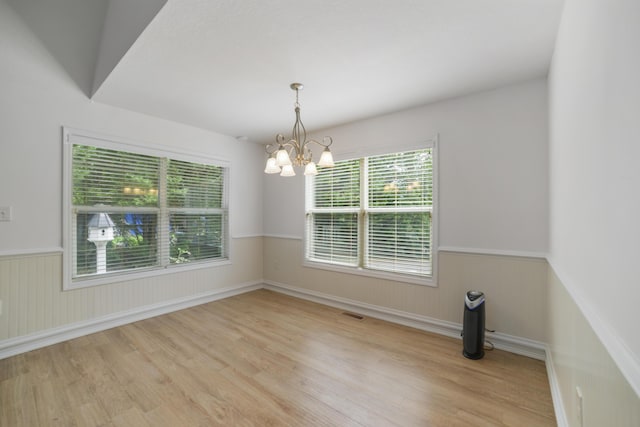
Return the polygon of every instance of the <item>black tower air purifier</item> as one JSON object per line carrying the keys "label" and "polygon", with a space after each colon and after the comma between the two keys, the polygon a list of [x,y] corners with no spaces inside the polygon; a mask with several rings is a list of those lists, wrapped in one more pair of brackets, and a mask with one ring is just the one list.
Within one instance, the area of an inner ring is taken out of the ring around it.
{"label": "black tower air purifier", "polygon": [[468,291],[465,297],[465,301],[463,327],[463,354],[466,358],[473,359],[481,359],[484,355],[485,316],[485,297],[483,293],[478,291]]}

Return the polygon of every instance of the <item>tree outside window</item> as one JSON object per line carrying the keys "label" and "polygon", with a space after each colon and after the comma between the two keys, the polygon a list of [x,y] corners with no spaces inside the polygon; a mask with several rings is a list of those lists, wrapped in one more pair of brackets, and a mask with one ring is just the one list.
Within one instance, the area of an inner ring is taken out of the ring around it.
{"label": "tree outside window", "polygon": [[326,264],[352,268],[356,271],[369,270],[426,278],[433,277],[433,257],[434,169],[434,145],[428,148],[337,162],[335,167],[322,169],[317,176],[308,178],[307,191],[307,205],[306,260],[312,263]]}

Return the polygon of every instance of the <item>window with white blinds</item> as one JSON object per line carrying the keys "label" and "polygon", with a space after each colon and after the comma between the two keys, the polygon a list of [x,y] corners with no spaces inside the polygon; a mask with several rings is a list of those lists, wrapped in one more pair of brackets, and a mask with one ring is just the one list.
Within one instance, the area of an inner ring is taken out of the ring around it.
{"label": "window with white blinds", "polygon": [[337,163],[333,168],[323,168],[321,173],[316,176],[314,180],[313,204],[311,208],[307,210],[307,228],[309,234],[307,252],[307,258],[316,261],[325,261],[348,266],[358,266],[358,214],[360,207],[360,169],[359,160],[350,160]]}
{"label": "window with white blinds", "polygon": [[149,155],[72,142],[69,151],[69,210],[70,255],[71,281],[78,281],[117,274],[165,268],[172,265],[227,259],[227,233],[226,168],[218,165],[186,161],[165,156]]}
{"label": "window with white blinds", "polygon": [[432,252],[434,245],[433,221],[434,205],[434,145],[423,149],[337,162],[335,168],[321,168],[317,176],[308,178],[307,189],[307,209],[306,260],[315,263],[351,267],[356,271],[375,271],[430,280],[434,274]]}
{"label": "window with white blinds", "polygon": [[213,258],[221,258],[225,256],[226,208],[224,202],[224,169],[218,166],[180,161],[168,159],[167,178],[167,200],[169,217],[170,249],[170,263],[180,263]]}
{"label": "window with white blinds", "polygon": [[432,276],[431,245],[431,216],[433,209],[433,163],[432,149],[427,149],[372,157],[365,159],[365,165],[367,172],[367,202],[364,207],[366,228],[365,241],[364,267],[374,269],[424,276]]}

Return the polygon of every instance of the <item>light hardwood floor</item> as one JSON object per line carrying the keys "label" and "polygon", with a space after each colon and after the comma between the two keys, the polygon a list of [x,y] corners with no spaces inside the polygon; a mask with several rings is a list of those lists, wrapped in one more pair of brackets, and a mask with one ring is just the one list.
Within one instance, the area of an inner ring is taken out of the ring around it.
{"label": "light hardwood floor", "polygon": [[357,320],[338,310],[264,290],[260,290],[86,336],[0,361],[0,426],[9,426],[307,426],[529,426],[556,425],[544,362],[496,350],[475,362],[461,356],[461,341],[369,318]]}

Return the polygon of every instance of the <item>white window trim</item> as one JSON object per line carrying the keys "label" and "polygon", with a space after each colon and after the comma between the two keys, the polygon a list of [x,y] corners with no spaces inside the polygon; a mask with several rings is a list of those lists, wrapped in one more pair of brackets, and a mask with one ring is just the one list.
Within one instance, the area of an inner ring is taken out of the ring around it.
{"label": "white window trim", "polygon": [[[228,199],[230,186],[230,167],[231,163],[227,160],[200,153],[185,151],[177,151],[172,147],[155,144],[143,144],[134,142],[118,137],[63,126],[63,193],[62,241],[63,247],[63,291],[133,280],[206,268],[218,267],[232,264],[232,255],[230,213],[231,206]],[[227,220],[225,224],[227,228],[225,235],[227,251],[227,259],[200,260],[178,265],[162,265],[145,268],[77,278],[73,279],[72,274],[74,269],[71,236],[73,228],[72,199],[72,148],[74,144],[87,145],[103,148],[159,157],[169,157],[176,160],[209,164],[225,168],[224,183],[225,181],[224,203],[227,207]]]}
{"label": "white window trim", "polygon": [[[438,222],[439,199],[438,194],[438,158],[439,154],[438,145],[438,134],[428,139],[422,144],[383,150],[372,150],[368,152],[364,150],[357,150],[349,153],[345,156],[336,156],[336,160],[345,160],[419,150],[429,148],[433,148],[432,161],[432,186],[433,208],[428,209],[431,213],[432,240],[431,244],[432,272],[430,279],[413,275],[348,266],[329,262],[314,261],[307,259],[309,241],[308,222],[306,218],[303,245],[302,264],[306,267],[342,273],[369,277],[393,281],[433,287],[438,287]],[[312,208],[309,195],[312,190],[312,179],[305,179],[305,213],[317,211]],[[359,212],[360,208],[344,208],[345,212]],[[361,190],[361,197],[368,197],[368,193]],[[370,208],[366,210],[375,212],[376,208]],[[359,251],[365,250],[365,248],[358,247]]]}

